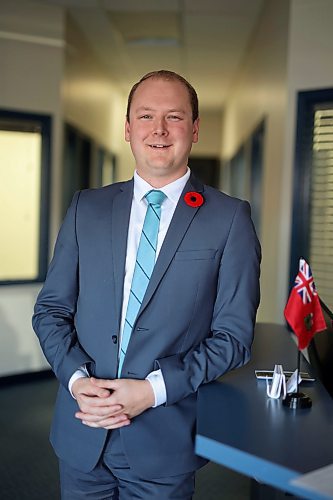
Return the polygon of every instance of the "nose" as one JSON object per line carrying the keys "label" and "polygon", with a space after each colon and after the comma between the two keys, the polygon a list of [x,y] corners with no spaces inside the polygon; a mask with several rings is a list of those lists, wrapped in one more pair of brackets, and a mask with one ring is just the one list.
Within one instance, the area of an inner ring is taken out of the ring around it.
{"label": "nose", "polygon": [[154,120],[154,125],[153,134],[159,136],[163,136],[167,135],[168,131],[167,130],[166,121],[162,117],[160,118],[156,118],[155,122]]}

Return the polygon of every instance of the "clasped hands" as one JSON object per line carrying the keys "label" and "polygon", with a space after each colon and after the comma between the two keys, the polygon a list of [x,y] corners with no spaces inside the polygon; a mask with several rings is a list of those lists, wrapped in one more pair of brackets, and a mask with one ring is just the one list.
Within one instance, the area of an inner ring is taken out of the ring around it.
{"label": "clasped hands", "polygon": [[85,425],[96,428],[114,429],[122,427],[130,424],[131,419],[154,405],[155,401],[153,390],[148,380],[121,379],[108,380],[110,379],[98,379],[93,378],[79,378],[73,383],[72,392],[78,403],[80,410],[74,415]]}

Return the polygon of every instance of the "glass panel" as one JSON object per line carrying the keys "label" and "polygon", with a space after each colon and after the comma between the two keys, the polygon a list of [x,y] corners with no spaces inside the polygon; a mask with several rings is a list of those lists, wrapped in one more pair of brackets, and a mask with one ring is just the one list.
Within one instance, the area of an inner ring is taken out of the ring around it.
{"label": "glass panel", "polygon": [[0,254],[0,281],[37,279],[38,275],[39,245],[39,234],[41,166],[41,134],[37,132],[24,132],[0,130],[0,197],[1,201],[0,222],[1,237]]}

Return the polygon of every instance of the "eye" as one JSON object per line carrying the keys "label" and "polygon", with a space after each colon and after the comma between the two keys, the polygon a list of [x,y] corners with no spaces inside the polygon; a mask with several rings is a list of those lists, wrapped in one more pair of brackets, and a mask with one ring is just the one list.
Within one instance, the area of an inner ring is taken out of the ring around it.
{"label": "eye", "polygon": [[182,119],[179,115],[168,115],[168,119],[172,121],[178,121]]}
{"label": "eye", "polygon": [[144,114],[144,115],[139,116],[139,119],[144,120],[148,120],[152,119],[152,115],[148,114]]}

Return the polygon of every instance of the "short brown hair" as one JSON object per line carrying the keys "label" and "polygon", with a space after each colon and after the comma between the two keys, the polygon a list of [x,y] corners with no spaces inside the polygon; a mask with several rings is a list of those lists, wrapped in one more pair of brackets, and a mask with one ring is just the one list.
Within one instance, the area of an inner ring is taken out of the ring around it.
{"label": "short brown hair", "polygon": [[164,70],[159,70],[157,71],[149,72],[141,78],[138,82],[134,84],[129,94],[128,99],[126,115],[127,120],[129,123],[129,118],[131,105],[133,97],[137,89],[141,83],[150,78],[160,79],[164,80],[175,81],[179,81],[187,90],[189,95],[192,112],[192,116],[193,122],[198,118],[199,114],[197,93],[191,84],[184,78],[180,75],[172,71]]}

